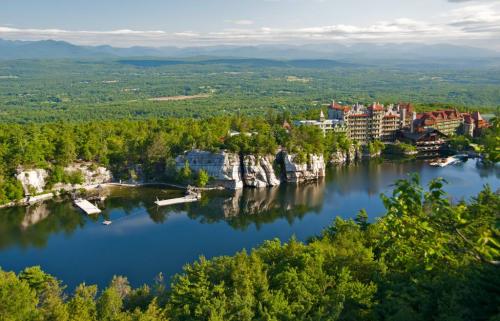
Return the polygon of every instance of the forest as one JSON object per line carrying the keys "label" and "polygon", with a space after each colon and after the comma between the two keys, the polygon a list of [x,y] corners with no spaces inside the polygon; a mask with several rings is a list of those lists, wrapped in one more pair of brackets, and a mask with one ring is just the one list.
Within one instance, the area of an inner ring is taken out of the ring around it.
{"label": "forest", "polygon": [[[270,113],[265,117],[247,117],[243,116],[225,117],[213,117],[203,120],[195,120],[187,118],[114,121],[100,121],[84,123],[65,123],[61,122],[23,125],[19,124],[0,124],[0,204],[22,198],[23,191],[21,185],[14,177],[18,167],[48,169],[50,173],[49,182],[68,181],[78,179],[62,176],[61,167],[76,161],[90,161],[111,168],[114,178],[128,180],[135,165],[141,164],[146,180],[176,179],[173,177],[165,177],[166,169],[172,166],[173,159],[187,150],[196,149],[215,151],[223,149],[242,154],[262,155],[275,153],[278,146],[282,146],[302,159],[307,160],[306,154],[317,153],[321,154],[351,145],[345,137],[324,136],[318,128],[302,126],[292,128],[290,132],[282,127],[286,114]],[[241,135],[231,136],[229,131],[239,131]]]}
{"label": "forest", "polygon": [[[133,175],[135,165],[141,165],[145,179],[151,181],[174,180],[178,178],[173,167],[174,158],[187,150],[196,149],[215,151],[224,149],[245,155],[263,155],[275,153],[278,147],[284,148],[289,152],[297,155],[297,161],[306,163],[308,154],[322,154],[327,157],[337,150],[346,150],[354,143],[344,136],[332,133],[324,136],[320,130],[312,126],[295,126],[288,131],[282,126],[285,120],[290,121],[290,114],[270,112],[260,117],[237,116],[218,116],[205,119],[175,118],[136,120],[112,120],[77,123],[58,122],[37,124],[0,124],[0,205],[23,198],[23,191],[20,183],[14,176],[20,166],[25,169],[42,168],[49,170],[49,183],[78,181],[78,177],[64,177],[61,167],[76,161],[88,161],[105,166],[111,170],[115,179],[129,180]],[[500,135],[500,125],[496,117],[483,137],[474,140],[480,147],[486,159],[495,162],[499,162],[498,139]],[[384,146],[374,141],[368,148],[380,150]],[[231,131],[241,132],[240,135],[230,136]]]}
{"label": "forest", "polygon": [[125,276],[114,276],[106,288],[98,289],[96,285],[81,284],[73,291],[68,291],[62,281],[36,267],[29,267],[17,273],[0,270],[0,319],[8,321],[51,320],[65,321],[120,320],[221,320],[498,320],[500,316],[500,256],[499,229],[500,197],[487,186],[474,198],[452,204],[443,190],[444,180],[435,179],[425,187],[420,184],[419,177],[415,175],[408,179],[396,181],[392,195],[381,195],[386,210],[385,214],[374,222],[368,222],[368,213],[362,208],[354,220],[337,219],[319,235],[313,236],[306,242],[300,242],[293,238],[285,243],[275,240],[270,240],[248,252],[208,259],[201,257],[197,261],[185,266],[182,272],[169,278],[159,274],[151,285],[132,288]]}
{"label": "forest", "polygon": [[454,107],[464,110],[477,109],[489,114],[500,105],[500,71],[494,68],[453,68],[421,66],[378,66],[336,63],[332,61],[310,60],[288,62],[260,59],[205,59],[186,60],[16,60],[0,61],[0,123],[18,123],[66,121],[74,122],[100,120],[182,117],[202,118],[240,113],[244,115],[261,115],[269,110],[294,114],[321,107],[333,99],[347,103],[371,103],[376,100],[385,103],[411,102],[420,110]]}

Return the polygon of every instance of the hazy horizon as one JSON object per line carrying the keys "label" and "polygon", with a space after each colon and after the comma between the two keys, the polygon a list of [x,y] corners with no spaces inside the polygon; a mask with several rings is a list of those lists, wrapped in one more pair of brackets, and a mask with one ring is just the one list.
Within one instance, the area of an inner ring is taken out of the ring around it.
{"label": "hazy horizon", "polygon": [[124,48],[135,46],[160,47],[170,46],[181,47],[195,47],[217,45],[235,45],[239,46],[264,44],[289,45],[332,43],[347,45],[359,43],[412,43],[435,44],[441,43],[470,46],[500,50],[500,2],[492,0],[422,0],[418,2],[391,0],[370,1],[354,0],[349,2],[334,0],[244,0],[239,1],[217,0],[206,2],[191,0],[181,2],[153,0],[139,2],[111,0],[105,2],[94,0],[79,3],[54,0],[41,1],[29,0],[5,0],[0,13],[0,38],[8,40],[60,40],[79,45],[108,45]]}

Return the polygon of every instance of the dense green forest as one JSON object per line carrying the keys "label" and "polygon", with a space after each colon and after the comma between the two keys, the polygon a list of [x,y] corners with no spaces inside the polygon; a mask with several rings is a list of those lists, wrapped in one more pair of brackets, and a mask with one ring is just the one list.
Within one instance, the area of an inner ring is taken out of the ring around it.
{"label": "dense green forest", "polygon": [[[135,165],[141,164],[146,180],[174,179],[173,159],[186,150],[197,149],[213,151],[224,149],[245,155],[262,155],[275,153],[279,145],[297,156],[297,161],[306,163],[308,154],[323,154],[327,157],[337,150],[347,150],[353,143],[343,135],[328,134],[325,138],[320,130],[312,126],[303,126],[293,127],[288,131],[282,127],[284,120],[290,120],[286,113],[269,112],[263,117],[229,116],[220,116],[204,119],[176,118],[137,120],[116,120],[75,123],[60,122],[36,124],[0,124],[0,204],[23,198],[23,191],[21,185],[14,177],[19,166],[26,168],[44,168],[49,170],[49,182],[54,183],[65,180],[71,183],[79,178],[64,177],[61,167],[75,161],[91,161],[107,167],[113,172],[115,179],[130,180]],[[490,129],[480,138],[476,140],[481,146],[486,158],[494,162],[499,161],[498,140],[500,133],[498,118],[494,118]],[[380,150],[383,146],[375,142],[368,148]],[[230,136],[231,131],[241,132],[241,135]]]}
{"label": "dense green forest", "polygon": [[[433,109],[452,106],[462,109],[479,109],[487,111],[500,106],[500,71],[495,69],[407,67],[402,66],[386,67],[364,65],[331,63],[313,60],[289,65],[280,61],[252,59],[222,59],[208,60],[195,59],[187,61],[175,60],[24,60],[0,61],[0,122],[25,122],[82,121],[112,119],[133,119],[157,117],[205,117],[240,113],[248,115],[260,115],[270,109],[279,112],[285,110],[293,114],[317,108],[333,99],[347,103],[379,101],[383,103],[395,103],[401,101],[412,101],[420,109]],[[188,96],[192,99],[179,98],[174,96]]]}
{"label": "dense green forest", "polygon": [[249,252],[242,251],[232,256],[217,257],[209,260],[202,257],[197,261],[184,267],[183,272],[172,277],[170,283],[160,273],[152,285],[131,288],[125,276],[115,276],[107,288],[99,289],[94,285],[81,284],[73,291],[68,292],[61,281],[34,266],[17,273],[0,270],[0,320],[52,320],[191,320],[411,320],[498,320],[500,316],[500,232],[499,228],[500,197],[487,187],[473,199],[452,205],[443,191],[443,181],[438,179],[430,182],[427,189],[420,185],[418,175],[409,179],[397,181],[391,195],[381,195],[386,209],[385,215],[373,223],[369,223],[366,211],[361,210],[355,220],[336,219],[322,234],[310,238],[308,242],[302,243],[292,238],[288,243],[270,240]]}
{"label": "dense green forest", "polygon": [[[324,136],[318,128],[304,126],[296,127],[287,132],[282,126],[285,115],[270,113],[265,117],[214,117],[202,120],[195,120],[187,118],[114,121],[102,121],[83,123],[54,123],[22,125],[18,124],[0,124],[0,204],[22,198],[22,188],[14,176],[19,166],[26,168],[46,168],[50,173],[49,181],[55,182],[65,178],[61,175],[61,167],[77,160],[90,161],[106,166],[111,169],[116,179],[130,179],[131,168],[138,164],[142,165],[146,179],[165,179],[165,171],[172,163],[174,158],[185,151],[195,148],[212,151],[227,149],[236,153],[260,155],[275,153],[278,146],[284,146],[288,151],[299,154],[305,162],[309,153],[324,153],[351,144],[345,137]],[[241,135],[231,136],[230,131],[243,132]]]}

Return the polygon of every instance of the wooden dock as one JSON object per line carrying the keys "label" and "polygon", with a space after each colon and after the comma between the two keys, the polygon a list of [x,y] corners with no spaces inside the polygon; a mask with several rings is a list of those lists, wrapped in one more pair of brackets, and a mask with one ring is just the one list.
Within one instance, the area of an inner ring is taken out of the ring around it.
{"label": "wooden dock", "polygon": [[200,199],[200,195],[198,194],[191,194],[183,197],[171,199],[163,200],[158,200],[154,203],[158,206],[165,206],[178,204],[192,202],[198,201]]}
{"label": "wooden dock", "polygon": [[74,204],[82,210],[88,215],[97,214],[101,213],[101,210],[97,207],[87,200],[83,199],[78,199],[74,201]]}

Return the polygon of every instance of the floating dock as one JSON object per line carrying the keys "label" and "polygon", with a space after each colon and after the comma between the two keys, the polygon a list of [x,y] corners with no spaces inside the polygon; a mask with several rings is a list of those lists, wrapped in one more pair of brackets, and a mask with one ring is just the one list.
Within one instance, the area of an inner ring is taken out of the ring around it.
{"label": "floating dock", "polygon": [[178,204],[192,202],[198,201],[200,199],[200,195],[198,194],[191,194],[186,196],[178,198],[163,200],[158,200],[154,203],[158,206],[165,206]]}
{"label": "floating dock", "polygon": [[87,200],[82,199],[78,199],[74,201],[74,204],[82,210],[88,215],[97,214],[101,213],[101,210],[97,207]]}

